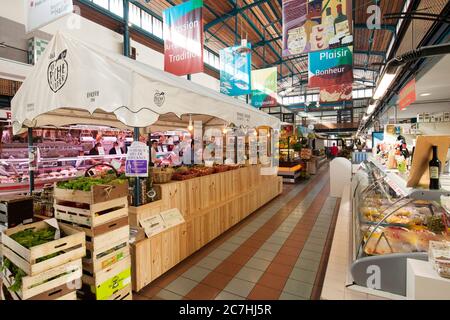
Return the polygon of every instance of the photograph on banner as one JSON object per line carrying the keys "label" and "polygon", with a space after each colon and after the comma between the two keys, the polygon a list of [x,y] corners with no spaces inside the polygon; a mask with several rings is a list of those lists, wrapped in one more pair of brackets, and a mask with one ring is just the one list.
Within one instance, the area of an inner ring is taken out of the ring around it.
{"label": "photograph on banner", "polygon": [[73,5],[72,0],[41,0],[39,1],[24,1],[25,5],[26,14],[25,27],[27,33],[41,28],[58,19],[73,12]]}
{"label": "photograph on banner", "polygon": [[[247,50],[242,51],[242,46],[233,46],[220,50],[220,92],[230,96],[237,96],[251,94],[251,53],[246,51]],[[247,42],[246,47],[251,49],[251,44]]]}
{"label": "photograph on banner", "polygon": [[320,103],[346,101],[352,100],[353,78],[353,46],[345,47],[314,52],[310,52],[308,56],[308,88],[320,88]]}
{"label": "photograph on banner", "polygon": [[251,81],[252,93],[251,104],[255,107],[277,106],[277,67],[273,67],[269,68],[251,71]]}
{"label": "photograph on banner", "polygon": [[192,0],[167,9],[163,11],[164,37],[164,70],[178,76],[190,74],[200,73],[204,71],[203,52],[203,23],[202,14],[203,0]]}
{"label": "photograph on banner", "polygon": [[328,49],[350,44],[353,42],[352,29],[352,0],[282,0],[282,7],[283,31],[283,48],[282,55],[287,56]]}

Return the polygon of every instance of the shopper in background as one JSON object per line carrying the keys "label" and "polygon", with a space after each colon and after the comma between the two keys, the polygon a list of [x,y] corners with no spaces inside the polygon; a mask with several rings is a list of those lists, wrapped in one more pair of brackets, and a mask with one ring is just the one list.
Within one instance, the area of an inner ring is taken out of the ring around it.
{"label": "shopper in background", "polygon": [[120,155],[124,153],[124,150],[123,149],[119,147],[119,143],[118,142],[114,142],[112,147],[109,152],[109,155]]}
{"label": "shopper in background", "polygon": [[90,150],[89,155],[99,155],[99,151],[98,149],[102,146],[100,142],[97,142],[94,147]]}
{"label": "shopper in background", "polygon": [[172,163],[173,166],[179,166],[182,164],[180,156],[180,148],[179,141],[174,141],[174,146],[172,150],[172,154],[170,156]]}
{"label": "shopper in background", "polygon": [[338,155],[339,151],[339,150],[335,143],[333,143],[333,145],[330,149],[330,151],[332,159],[336,157]]}
{"label": "shopper in background", "polygon": [[157,158],[158,146],[158,142],[159,141],[155,140],[153,142],[152,140],[151,151],[151,161],[156,167],[156,164],[162,162]]}

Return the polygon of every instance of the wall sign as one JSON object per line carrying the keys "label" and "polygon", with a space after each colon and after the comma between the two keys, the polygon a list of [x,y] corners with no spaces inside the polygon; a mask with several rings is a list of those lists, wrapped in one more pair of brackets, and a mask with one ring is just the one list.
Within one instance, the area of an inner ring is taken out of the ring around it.
{"label": "wall sign", "polygon": [[203,56],[203,21],[202,14],[203,0],[192,0],[167,9],[163,11],[164,35],[164,71],[180,76],[189,74],[200,73],[204,71]]}
{"label": "wall sign", "polygon": [[73,12],[73,5],[72,0],[25,0],[25,6],[26,22],[25,28],[27,33],[43,27],[48,24],[60,18]]}
{"label": "wall sign", "polygon": [[125,168],[126,168],[126,173],[125,171],[127,177],[148,177],[149,152],[149,147],[145,143],[134,141],[128,149]]}

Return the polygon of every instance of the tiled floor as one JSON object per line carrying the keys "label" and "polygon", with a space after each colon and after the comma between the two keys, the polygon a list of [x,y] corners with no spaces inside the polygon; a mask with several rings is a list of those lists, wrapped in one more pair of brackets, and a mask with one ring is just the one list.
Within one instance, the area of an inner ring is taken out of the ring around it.
{"label": "tiled floor", "polygon": [[320,295],[323,279],[323,265],[326,265],[336,212],[339,199],[330,197],[328,167],[324,166],[311,180],[295,185],[285,185],[283,194],[266,205],[159,278],[135,295],[135,299],[200,299],[207,300],[278,299],[294,300],[317,299]]}

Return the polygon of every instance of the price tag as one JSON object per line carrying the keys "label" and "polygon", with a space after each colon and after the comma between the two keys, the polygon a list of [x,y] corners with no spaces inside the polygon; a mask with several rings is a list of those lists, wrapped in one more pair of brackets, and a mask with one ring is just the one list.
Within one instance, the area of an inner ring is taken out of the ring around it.
{"label": "price tag", "polygon": [[122,164],[121,161],[114,159],[111,161],[111,165],[117,170],[119,170],[120,169]]}
{"label": "price tag", "polygon": [[397,185],[390,179],[387,177],[386,176],[385,180],[387,183],[398,195],[403,196],[407,196],[407,194]]}

